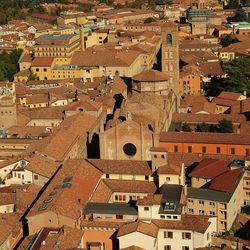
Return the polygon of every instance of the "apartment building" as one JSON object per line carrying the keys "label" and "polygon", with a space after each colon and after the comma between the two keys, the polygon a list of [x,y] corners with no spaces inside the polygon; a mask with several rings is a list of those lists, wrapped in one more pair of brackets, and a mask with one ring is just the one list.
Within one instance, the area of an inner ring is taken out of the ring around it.
{"label": "apartment building", "polygon": [[217,224],[219,234],[229,230],[230,230],[243,204],[244,192],[243,188],[244,174],[244,169],[238,165],[234,165],[229,161],[216,160],[208,159],[204,159],[199,163],[189,175],[191,179],[191,187],[187,187],[187,214],[214,216],[218,218]]}
{"label": "apartment building", "polygon": [[34,56],[37,57],[51,57],[56,58],[55,63],[59,65],[63,65],[68,64],[72,55],[74,51],[79,50],[81,47],[81,39],[80,35],[68,34],[62,34],[58,35],[54,34],[47,34],[39,36],[36,40],[36,43],[34,47]]}
{"label": "apartment building", "polygon": [[179,185],[164,185],[161,189],[160,194],[146,197],[137,202],[138,208],[138,220],[135,222],[131,222],[123,225],[119,228],[117,236],[120,244],[120,248],[132,247],[133,246],[148,250],[157,249],[164,249],[168,250],[181,249],[186,250],[191,249],[195,249],[199,247],[209,246],[211,243],[211,235],[217,230],[216,217],[210,218],[206,216],[182,215],[183,203],[183,187]]}

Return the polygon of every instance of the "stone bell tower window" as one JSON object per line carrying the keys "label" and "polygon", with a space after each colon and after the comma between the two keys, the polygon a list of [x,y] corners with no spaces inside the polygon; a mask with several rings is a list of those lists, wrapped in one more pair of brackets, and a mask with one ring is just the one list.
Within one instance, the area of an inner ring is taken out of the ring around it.
{"label": "stone bell tower window", "polygon": [[166,39],[166,41],[168,45],[172,45],[172,35],[171,34],[167,34]]}

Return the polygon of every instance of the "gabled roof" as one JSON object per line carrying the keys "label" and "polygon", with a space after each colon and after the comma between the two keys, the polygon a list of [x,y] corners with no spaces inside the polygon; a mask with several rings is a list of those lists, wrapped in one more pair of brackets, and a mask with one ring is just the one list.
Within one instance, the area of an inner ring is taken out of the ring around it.
{"label": "gabled roof", "polygon": [[149,163],[147,161],[129,160],[115,160],[95,159],[88,159],[89,162],[106,174],[122,174],[143,175],[151,175],[152,173]]}
{"label": "gabled roof", "polygon": [[120,237],[124,235],[136,232],[139,232],[146,235],[150,236],[154,238],[157,238],[157,236],[159,228],[153,223],[148,223],[140,221],[136,221],[136,222],[127,223],[123,225],[119,228],[117,237],[119,238]]}
{"label": "gabled roof", "polygon": [[141,199],[138,199],[137,202],[137,206],[141,206],[139,205],[145,206],[160,205],[162,198],[162,194],[148,194],[148,195]]}
{"label": "gabled roof", "polygon": [[238,179],[239,181],[240,176],[242,176],[242,172],[241,168],[239,168],[237,169],[231,170],[224,173],[216,177],[209,183],[208,188],[208,189],[212,190],[216,190],[218,191],[231,193],[236,185],[238,184]]}
{"label": "gabled roof", "polygon": [[[48,212],[48,211],[71,218],[75,220],[79,218],[79,211],[87,204],[102,175],[101,171],[96,168],[83,159],[68,159],[62,166],[45,189],[28,214],[27,217],[29,217]],[[43,202],[51,196],[52,197],[46,204],[44,209],[41,206],[46,203]],[[66,183],[70,183],[68,186],[62,186]]]}
{"label": "gabled roof", "polygon": [[59,166],[60,164],[48,159],[48,158],[45,157],[37,154],[38,155],[27,157],[24,159],[28,161],[28,163],[25,168],[26,169],[32,172],[48,178],[50,178],[55,172]]}
{"label": "gabled roof", "polygon": [[211,222],[208,220],[212,217],[205,216],[195,215],[182,215],[181,218],[181,220],[152,220],[152,224],[153,223],[158,227],[161,229],[167,229],[184,230],[188,230],[197,232],[201,233],[205,233]]}
{"label": "gabled roof", "polygon": [[80,141],[86,140],[89,132],[91,131],[94,126],[96,122],[96,117],[83,113],[79,113],[69,117],[64,120],[60,125],[60,126],[55,129],[52,134],[41,140],[39,140],[28,148],[28,151],[31,152],[37,151],[42,154],[46,156],[52,157],[54,159],[59,161],[63,161],[72,148]]}
{"label": "gabled roof", "polygon": [[159,175],[164,174],[179,175],[181,174],[181,166],[179,165],[175,165],[167,164],[159,167],[157,172],[158,172]]}
{"label": "gabled roof", "polygon": [[160,229],[169,229],[180,230],[193,231],[201,233],[205,233],[209,226],[210,226],[211,222],[209,221],[210,217],[206,216],[194,215],[182,215],[180,220],[153,220],[152,219],[150,223],[143,222],[139,220],[135,222],[127,223],[121,226],[118,231],[118,238],[124,235],[131,234],[129,233],[139,232],[146,235],[156,238]]}
{"label": "gabled roof", "polygon": [[231,92],[222,91],[218,96],[218,98],[228,99],[230,100],[237,101],[242,95],[241,93]]}
{"label": "gabled roof", "polygon": [[114,51],[108,50],[104,51],[100,51],[94,50],[96,51],[75,51],[72,57],[71,62],[72,65],[76,65],[84,67],[90,66],[89,67],[110,66],[118,66],[125,67],[129,66],[139,57],[140,53],[141,52],[129,50],[123,51]]}
{"label": "gabled roof", "polygon": [[189,177],[196,177],[201,178],[212,179],[216,177],[225,172],[230,171],[229,164],[230,166],[231,161],[224,160],[208,159],[204,159],[195,167],[189,175]]}

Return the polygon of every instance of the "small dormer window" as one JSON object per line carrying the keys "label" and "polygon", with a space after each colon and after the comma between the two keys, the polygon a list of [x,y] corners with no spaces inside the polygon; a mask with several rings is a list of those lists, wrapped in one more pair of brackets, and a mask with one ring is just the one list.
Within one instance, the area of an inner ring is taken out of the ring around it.
{"label": "small dormer window", "polygon": [[175,210],[175,204],[172,202],[165,202],[164,207],[164,211]]}

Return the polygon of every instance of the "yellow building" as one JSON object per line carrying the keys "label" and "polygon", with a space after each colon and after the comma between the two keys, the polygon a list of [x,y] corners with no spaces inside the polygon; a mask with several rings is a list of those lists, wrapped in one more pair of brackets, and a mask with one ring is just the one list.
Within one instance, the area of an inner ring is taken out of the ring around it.
{"label": "yellow building", "polygon": [[35,58],[38,57],[51,57],[55,58],[55,63],[58,65],[68,65],[71,59],[73,53],[81,48],[81,39],[80,35],[68,34],[59,35],[53,34],[46,34],[48,35],[43,35],[36,39],[36,43],[34,47],[34,54]]}
{"label": "yellow building", "polygon": [[75,30],[73,26],[65,26],[63,27],[56,27],[56,28],[54,27],[50,29],[42,30],[35,33],[35,38],[37,38],[41,36],[42,35],[61,35],[70,34],[74,34],[74,30]]}
{"label": "yellow building", "polygon": [[37,79],[40,80],[50,80],[52,79],[52,75],[51,70],[52,72],[52,67],[53,67],[56,60],[56,58],[50,57],[38,57],[34,59],[31,64],[31,70],[34,75],[36,75]]}
{"label": "yellow building", "polygon": [[35,108],[41,108],[48,107],[49,105],[49,99],[48,95],[44,94],[35,94],[37,95],[33,95],[22,97],[18,100],[20,100],[20,104],[27,107],[32,109]]}

